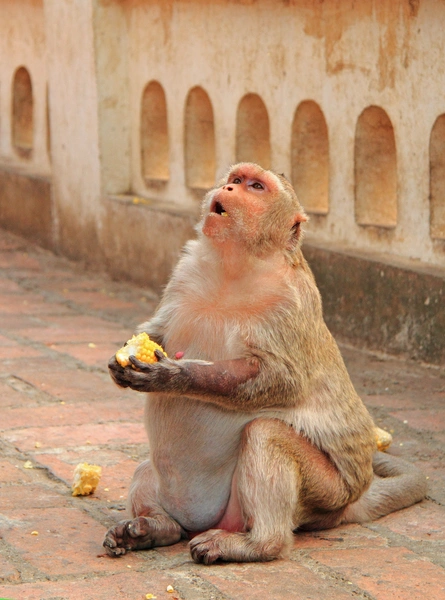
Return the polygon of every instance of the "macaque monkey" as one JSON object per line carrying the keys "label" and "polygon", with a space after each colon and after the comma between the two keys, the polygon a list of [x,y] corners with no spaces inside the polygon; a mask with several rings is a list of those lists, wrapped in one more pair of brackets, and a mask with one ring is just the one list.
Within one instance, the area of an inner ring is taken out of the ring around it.
{"label": "macaque monkey", "polygon": [[250,163],[236,164],[224,179],[204,197],[197,239],[188,243],[153,318],[139,327],[166,350],[168,358],[158,351],[156,364],[144,364],[132,356],[130,365],[123,368],[112,357],[108,367],[116,384],[147,393],[146,424],[151,451],[150,458],[137,468],[129,491],[128,506],[133,518],[110,528],[103,543],[110,556],[119,556],[129,551],[173,544],[188,537],[193,560],[206,564],[222,561],[266,561],[287,555],[295,531],[331,528],[343,523],[369,521],[420,501],[425,496],[426,480],[414,466],[376,450],[374,423],[353,386],[337,346],[324,321],[319,291],[301,250],[301,225],[307,218],[290,183],[284,177]]}

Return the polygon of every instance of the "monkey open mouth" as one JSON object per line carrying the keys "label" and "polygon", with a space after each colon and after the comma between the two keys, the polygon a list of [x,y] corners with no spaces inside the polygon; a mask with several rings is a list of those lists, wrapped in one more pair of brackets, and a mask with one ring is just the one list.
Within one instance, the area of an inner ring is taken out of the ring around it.
{"label": "monkey open mouth", "polygon": [[220,202],[216,201],[212,211],[213,212],[222,216],[228,216],[223,206]]}

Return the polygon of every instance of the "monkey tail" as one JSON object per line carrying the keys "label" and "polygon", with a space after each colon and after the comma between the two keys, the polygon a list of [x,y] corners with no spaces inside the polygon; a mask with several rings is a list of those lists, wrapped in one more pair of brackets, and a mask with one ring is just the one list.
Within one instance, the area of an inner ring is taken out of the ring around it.
{"label": "monkey tail", "polygon": [[425,497],[427,488],[426,478],[419,469],[410,463],[406,462],[399,458],[380,452],[375,452],[373,460],[374,479],[370,487],[358,500],[347,507],[342,519],[342,523],[356,523],[370,521],[386,515],[397,510],[408,507],[420,501]]}

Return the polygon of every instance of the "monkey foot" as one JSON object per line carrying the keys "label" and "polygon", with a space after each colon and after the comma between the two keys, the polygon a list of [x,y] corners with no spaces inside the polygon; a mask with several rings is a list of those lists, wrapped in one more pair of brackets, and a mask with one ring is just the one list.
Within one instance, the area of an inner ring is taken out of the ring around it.
{"label": "monkey foot", "polygon": [[122,521],[115,526],[109,529],[105,537],[103,544],[108,555],[116,557],[126,554],[128,551],[153,548],[153,538],[152,529],[147,518],[143,517],[138,517],[132,520]]}
{"label": "monkey foot", "polygon": [[197,563],[202,563],[208,565],[212,564],[218,560],[231,560],[231,558],[227,556],[225,550],[227,539],[230,536],[236,535],[223,530],[218,529],[216,530],[209,530],[198,535],[191,540],[189,545],[192,558]]}

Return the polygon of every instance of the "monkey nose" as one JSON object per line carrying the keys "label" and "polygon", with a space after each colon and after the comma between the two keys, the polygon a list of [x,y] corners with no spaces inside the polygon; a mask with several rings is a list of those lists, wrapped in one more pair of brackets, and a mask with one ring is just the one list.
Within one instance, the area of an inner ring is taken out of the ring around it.
{"label": "monkey nose", "polygon": [[232,186],[228,186],[227,185],[223,186],[223,189],[227,191],[233,191],[233,187]]}

